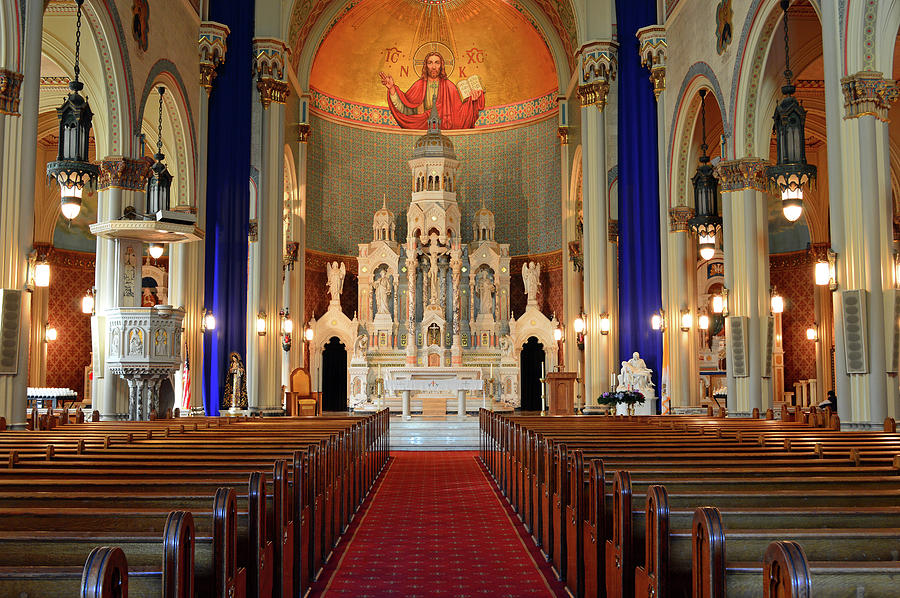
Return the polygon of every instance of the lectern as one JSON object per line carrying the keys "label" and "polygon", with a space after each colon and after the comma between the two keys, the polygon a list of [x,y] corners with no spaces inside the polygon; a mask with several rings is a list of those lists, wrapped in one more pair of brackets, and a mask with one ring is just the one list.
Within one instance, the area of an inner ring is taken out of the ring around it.
{"label": "lectern", "polygon": [[551,372],[546,375],[549,388],[549,409],[550,415],[570,415],[574,414],[574,392],[577,376],[575,372]]}

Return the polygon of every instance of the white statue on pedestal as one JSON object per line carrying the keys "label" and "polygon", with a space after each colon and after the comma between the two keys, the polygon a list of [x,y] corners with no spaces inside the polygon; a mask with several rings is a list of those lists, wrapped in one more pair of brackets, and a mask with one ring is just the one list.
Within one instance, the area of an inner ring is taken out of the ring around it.
{"label": "white statue on pedestal", "polygon": [[540,285],[540,264],[535,262],[531,262],[522,265],[522,276],[528,303],[537,302],[537,297],[538,289]]}
{"label": "white statue on pedestal", "polygon": [[477,288],[479,295],[479,315],[489,316],[493,314],[493,297],[496,287],[491,280],[490,276],[487,272],[483,272],[479,279]]}
{"label": "white statue on pedestal", "polygon": [[342,261],[339,266],[337,262],[327,263],[327,282],[332,303],[339,303],[346,271],[345,265]]}
{"label": "white statue on pedestal", "polygon": [[388,298],[392,287],[390,274],[385,272],[378,278],[373,285],[373,289],[375,294],[376,310],[376,315],[390,315],[390,307],[388,303]]}
{"label": "white statue on pedestal", "polygon": [[618,384],[615,391],[635,390],[641,392],[645,397],[649,398],[653,397],[655,393],[653,384],[651,380],[652,376],[652,370],[647,367],[645,362],[640,356],[638,352],[634,352],[630,360],[621,362],[621,367]]}

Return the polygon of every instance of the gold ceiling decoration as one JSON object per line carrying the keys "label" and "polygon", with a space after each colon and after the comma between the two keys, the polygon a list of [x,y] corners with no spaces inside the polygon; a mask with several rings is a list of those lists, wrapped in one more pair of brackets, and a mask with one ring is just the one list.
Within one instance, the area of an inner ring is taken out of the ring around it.
{"label": "gold ceiling decoration", "polygon": [[521,102],[544,96],[558,88],[558,80],[552,56],[541,34],[524,14],[504,0],[362,0],[337,21],[321,42],[314,60],[310,78],[310,86],[323,94],[352,103],[387,107],[387,96],[379,78],[380,71],[390,75],[401,89],[406,90],[420,76],[422,59],[429,50],[436,49],[443,55],[448,76],[454,83],[477,74],[484,86],[487,106],[499,106]]}

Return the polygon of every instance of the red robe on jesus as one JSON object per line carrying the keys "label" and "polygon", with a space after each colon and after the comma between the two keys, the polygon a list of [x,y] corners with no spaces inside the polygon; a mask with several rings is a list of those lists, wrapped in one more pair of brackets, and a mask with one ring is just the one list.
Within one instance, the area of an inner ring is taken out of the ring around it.
{"label": "red robe on jesus", "polygon": [[[437,108],[441,121],[441,129],[463,129],[472,128],[480,113],[485,107],[484,95],[473,101],[471,97],[463,101],[455,84],[447,79],[442,78],[438,80]],[[426,110],[419,114],[404,114],[397,109],[391,100],[392,91],[396,91],[398,98],[408,109],[416,109],[423,105],[428,82],[428,78],[421,78],[413,83],[407,92],[402,92],[395,84],[392,90],[388,89],[388,106],[395,119],[401,128],[410,129],[428,129],[427,122],[430,112]]]}

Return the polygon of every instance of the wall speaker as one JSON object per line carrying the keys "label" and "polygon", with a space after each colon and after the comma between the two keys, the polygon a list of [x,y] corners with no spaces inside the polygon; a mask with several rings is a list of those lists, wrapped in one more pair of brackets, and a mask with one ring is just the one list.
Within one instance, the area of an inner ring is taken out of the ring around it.
{"label": "wall speaker", "polygon": [[884,291],[885,297],[886,339],[886,370],[889,374],[898,372],[898,362],[900,362],[900,292],[896,289],[889,289]]}
{"label": "wall speaker", "polygon": [[728,341],[727,345],[728,349],[728,360],[731,366],[734,377],[745,377],[749,376],[749,371],[747,359],[748,347],[747,331],[749,323],[749,318],[744,316],[728,316],[729,327],[727,335]]}
{"label": "wall speaker", "polygon": [[13,375],[17,374],[19,346],[22,291],[11,289],[0,289],[0,374]]}
{"label": "wall speaker", "polygon": [[775,324],[775,317],[770,315],[767,318],[765,322],[766,328],[763,361],[763,378],[772,378],[773,368],[774,334]]}
{"label": "wall speaker", "polygon": [[866,318],[866,310],[867,292],[863,290],[847,290],[842,292],[842,312],[843,330],[845,345],[845,362],[847,374],[864,374],[869,372],[868,363]]}

